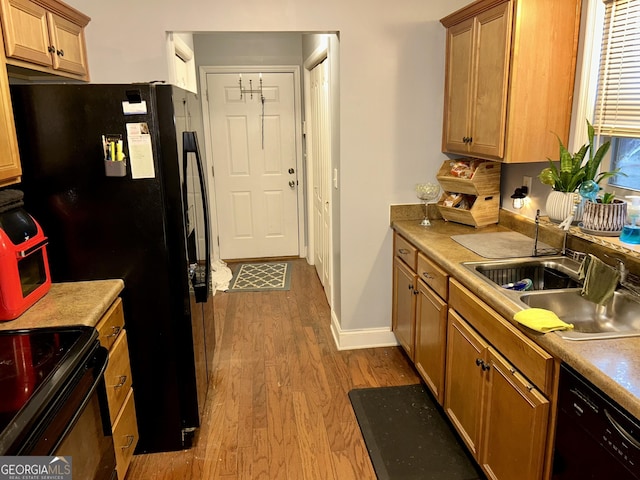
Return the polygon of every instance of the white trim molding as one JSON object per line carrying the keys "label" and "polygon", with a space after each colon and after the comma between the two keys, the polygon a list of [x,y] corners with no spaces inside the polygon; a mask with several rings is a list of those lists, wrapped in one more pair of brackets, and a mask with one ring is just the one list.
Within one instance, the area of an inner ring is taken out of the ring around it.
{"label": "white trim molding", "polygon": [[389,327],[352,330],[342,330],[334,311],[332,309],[331,314],[331,329],[337,349],[340,350],[349,350],[385,347],[398,346],[399,344],[394,334]]}
{"label": "white trim molding", "polygon": [[602,0],[588,0],[583,3],[581,36],[578,57],[573,110],[571,134],[568,147],[570,151],[577,151],[588,139],[586,120],[593,122],[596,95],[603,21],[604,17],[604,6]]}
{"label": "white trim molding", "polygon": [[[169,83],[185,89],[197,94],[197,84],[194,52],[187,43],[182,40],[178,34],[169,32],[167,35],[167,62],[169,77]],[[182,76],[179,72],[184,69],[184,78],[178,78]]]}

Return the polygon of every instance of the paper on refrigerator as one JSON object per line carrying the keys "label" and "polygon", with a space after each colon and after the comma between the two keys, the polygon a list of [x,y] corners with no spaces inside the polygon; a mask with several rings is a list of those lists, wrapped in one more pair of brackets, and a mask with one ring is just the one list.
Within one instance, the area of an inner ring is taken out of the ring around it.
{"label": "paper on refrigerator", "polygon": [[132,179],[151,178],[155,178],[155,171],[153,159],[153,155],[151,137],[148,126],[146,122],[138,123],[126,123],[127,133],[127,138],[129,150],[129,159],[131,167]]}

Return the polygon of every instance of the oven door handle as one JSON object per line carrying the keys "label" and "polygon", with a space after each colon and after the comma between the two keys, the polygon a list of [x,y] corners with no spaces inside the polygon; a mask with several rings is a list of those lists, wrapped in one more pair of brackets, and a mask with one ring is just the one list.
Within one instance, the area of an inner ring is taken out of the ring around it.
{"label": "oven door handle", "polygon": [[106,369],[108,361],[108,350],[101,346],[97,348],[89,362],[84,366],[88,369],[93,369],[93,381],[86,393],[81,403],[71,419],[62,433],[60,440],[51,451],[56,451],[62,441],[73,428],[80,417],[83,413],[92,396],[93,395],[103,379],[103,375]]}
{"label": "oven door handle", "polygon": [[18,259],[23,258],[29,255],[35,251],[47,245],[48,243],[48,239],[44,239],[36,244],[22,251],[15,252]]}

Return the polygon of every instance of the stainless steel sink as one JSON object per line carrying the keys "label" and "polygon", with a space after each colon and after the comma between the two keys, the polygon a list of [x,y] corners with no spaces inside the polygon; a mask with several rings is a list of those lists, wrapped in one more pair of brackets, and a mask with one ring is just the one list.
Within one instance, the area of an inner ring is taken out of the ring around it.
{"label": "stainless steel sink", "polygon": [[579,262],[568,257],[556,256],[552,257],[536,257],[480,262],[466,262],[462,264],[482,279],[498,286],[506,285],[518,282],[524,279],[531,279],[533,290],[543,290],[569,288],[581,286],[578,279],[578,273],[580,266]]}
{"label": "stainless steel sink", "polygon": [[580,295],[580,289],[564,289],[522,293],[519,300],[531,307],[541,308],[553,311],[560,319],[575,326],[573,330],[558,332],[562,337],[575,340],[614,338],[633,336],[640,336],[640,297],[624,290],[616,291],[612,299],[604,305],[599,305],[589,301]]}
{"label": "stainless steel sink", "polygon": [[[562,337],[571,340],[586,340],[640,336],[640,297],[625,289],[617,290],[612,299],[606,305],[600,306],[587,300],[580,295],[581,287],[579,275],[580,262],[564,256],[534,257],[478,262],[466,262],[462,264],[481,279],[489,284],[520,308],[536,307],[551,310],[565,322],[574,324],[573,330],[555,332]],[[517,282],[525,278],[532,279],[532,291],[515,291],[502,286]]]}

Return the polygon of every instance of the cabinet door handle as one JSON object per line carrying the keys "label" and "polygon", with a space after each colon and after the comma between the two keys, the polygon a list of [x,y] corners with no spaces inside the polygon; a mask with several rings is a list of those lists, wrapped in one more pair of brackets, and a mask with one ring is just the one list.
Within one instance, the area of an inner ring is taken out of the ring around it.
{"label": "cabinet door handle", "polygon": [[127,445],[121,446],[122,451],[131,447],[135,439],[135,436],[133,435],[127,435],[126,437],[128,441]]}
{"label": "cabinet door handle", "polygon": [[480,358],[477,358],[475,362],[477,366],[479,366],[484,365],[484,361]]}
{"label": "cabinet door handle", "polygon": [[483,371],[487,371],[490,370],[491,366],[487,363],[483,362],[482,366],[481,367]]}
{"label": "cabinet door handle", "polygon": [[127,376],[125,375],[121,375],[119,378],[119,383],[113,386],[114,389],[121,388],[125,384],[127,380]]}
{"label": "cabinet door handle", "polygon": [[409,290],[413,290],[414,288],[415,287],[411,284],[409,284],[408,287]]}
{"label": "cabinet door handle", "polygon": [[57,50],[57,52],[56,52],[58,56],[63,57],[64,55],[64,51],[62,50]]}
{"label": "cabinet door handle", "polygon": [[113,326],[112,329],[112,333],[108,335],[107,334],[107,338],[117,337],[121,330],[121,327],[119,326]]}
{"label": "cabinet door handle", "polygon": [[47,49],[49,53],[53,53],[56,52],[56,48],[52,45],[49,45]]}

